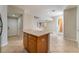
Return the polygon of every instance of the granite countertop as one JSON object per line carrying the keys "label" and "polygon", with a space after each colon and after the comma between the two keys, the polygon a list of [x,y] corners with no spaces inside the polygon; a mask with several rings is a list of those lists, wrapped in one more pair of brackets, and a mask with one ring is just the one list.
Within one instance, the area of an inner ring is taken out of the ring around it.
{"label": "granite countertop", "polygon": [[46,30],[41,31],[35,30],[26,30],[23,32],[27,33],[37,36],[41,36],[47,34],[49,34],[51,32]]}

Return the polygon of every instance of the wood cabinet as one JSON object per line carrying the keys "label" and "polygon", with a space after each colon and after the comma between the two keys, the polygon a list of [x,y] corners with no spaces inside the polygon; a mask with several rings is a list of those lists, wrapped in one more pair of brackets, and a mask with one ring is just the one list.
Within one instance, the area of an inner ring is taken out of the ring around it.
{"label": "wood cabinet", "polygon": [[31,34],[27,33],[24,32],[24,40],[23,41],[24,47],[28,52],[37,53],[38,52],[39,53],[43,53],[48,52],[48,36],[50,35],[47,34],[40,36],[39,37]]}
{"label": "wood cabinet", "polygon": [[28,47],[26,48],[28,48],[30,52],[36,52],[36,37],[32,35],[28,35]]}
{"label": "wood cabinet", "polygon": [[28,35],[25,33],[24,32],[24,36],[23,39],[24,37],[23,42],[24,48],[27,49],[27,47],[28,43],[27,45],[28,39],[27,40]]}
{"label": "wood cabinet", "polygon": [[38,37],[37,42],[37,51],[40,52],[48,52],[48,34]]}

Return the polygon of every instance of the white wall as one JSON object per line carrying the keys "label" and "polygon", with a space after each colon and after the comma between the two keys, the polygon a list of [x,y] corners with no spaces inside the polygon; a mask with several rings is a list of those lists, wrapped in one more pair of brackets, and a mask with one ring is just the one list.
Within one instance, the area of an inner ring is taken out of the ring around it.
{"label": "white wall", "polygon": [[49,22],[48,22],[47,26],[48,24],[47,29],[48,30],[52,32],[54,31],[54,26],[55,22],[53,20]]}
{"label": "white wall", "polygon": [[16,7],[17,6],[8,5],[8,11],[7,9],[8,13],[8,16],[11,16],[11,14],[23,14],[24,11],[20,8]]}
{"label": "white wall", "polygon": [[[33,19],[32,23],[32,27],[35,31],[36,28],[38,28],[41,30],[48,30],[52,32],[53,32],[53,28],[54,30],[53,25],[54,23],[53,18],[51,21],[47,21],[39,19]],[[41,28],[38,27],[37,24],[37,23],[41,22],[42,22],[44,26],[41,26]]]}
{"label": "white wall", "polygon": [[21,15],[19,18],[18,16],[18,35],[21,36],[22,36],[23,28],[23,20]]}
{"label": "white wall", "polygon": [[8,28],[9,26],[8,32],[8,36],[11,36],[18,35],[18,19],[16,18],[8,18]]}
{"label": "white wall", "polygon": [[[23,30],[29,29],[33,29],[33,30],[37,29],[37,22],[44,22],[46,21],[39,19],[34,19],[32,15],[25,15],[23,23]],[[52,30],[53,32],[53,21],[48,21],[50,22],[46,22],[47,23],[47,28],[43,28],[46,30],[47,29],[48,30]]]}
{"label": "white wall", "polygon": [[3,46],[7,45],[8,41],[7,40],[7,6],[4,6],[0,5],[0,13],[2,17],[3,25],[3,30],[1,38],[1,46]]}
{"label": "white wall", "polygon": [[33,19],[32,22],[32,29],[34,29],[34,31],[37,27],[37,22],[39,22],[39,20],[37,19]]}
{"label": "white wall", "polygon": [[[36,29],[37,27],[37,22],[41,22],[39,21],[44,22],[46,21],[47,24],[47,28],[44,28],[51,31],[52,33],[53,31],[56,32],[56,19],[52,20],[54,19],[50,20],[51,16],[47,13],[44,12],[40,13],[39,14],[40,10],[36,15],[37,16],[41,18],[37,19],[34,19],[34,17],[35,15],[31,14],[28,10],[24,12],[24,17],[23,26],[23,30],[30,29]],[[61,13],[59,12],[53,16],[55,17],[59,15],[63,14],[63,10]],[[47,23],[46,19],[47,20],[49,21]]]}
{"label": "white wall", "polygon": [[76,27],[77,27],[76,30],[76,37],[78,44],[78,48],[79,46],[79,6],[77,6],[77,16]]}
{"label": "white wall", "polygon": [[23,31],[25,31],[27,29],[32,29],[32,24],[33,16],[28,14],[25,12],[24,11],[23,22]]}
{"label": "white wall", "polygon": [[76,41],[76,8],[71,8],[64,11],[64,35],[65,39],[67,39],[71,40]]}

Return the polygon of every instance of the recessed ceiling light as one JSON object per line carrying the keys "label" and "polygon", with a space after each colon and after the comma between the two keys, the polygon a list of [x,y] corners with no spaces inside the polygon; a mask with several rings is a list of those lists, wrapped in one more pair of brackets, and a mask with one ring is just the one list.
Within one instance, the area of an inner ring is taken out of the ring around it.
{"label": "recessed ceiling light", "polygon": [[34,16],[35,19],[39,19],[39,17],[38,16]]}
{"label": "recessed ceiling light", "polygon": [[55,12],[55,10],[52,10],[52,12]]}

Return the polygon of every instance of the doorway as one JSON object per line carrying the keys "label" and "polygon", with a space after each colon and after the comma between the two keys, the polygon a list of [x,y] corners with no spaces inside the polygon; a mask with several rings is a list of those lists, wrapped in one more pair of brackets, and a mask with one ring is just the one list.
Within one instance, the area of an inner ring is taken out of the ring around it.
{"label": "doorway", "polygon": [[9,16],[8,21],[8,37],[17,36],[18,36],[18,19],[16,18],[10,18]]}
{"label": "doorway", "polygon": [[57,17],[57,32],[59,33],[63,33],[64,31],[64,27],[63,29],[64,24],[64,20],[62,15],[61,15]]}
{"label": "doorway", "polygon": [[23,30],[22,26],[23,28],[22,23],[22,16],[18,16],[20,17],[8,17],[8,38],[12,38],[16,37],[18,39],[22,39],[22,30]]}
{"label": "doorway", "polygon": [[65,17],[63,15],[59,15],[58,17],[57,15],[57,23],[56,21],[57,27],[57,34],[58,38],[59,38],[63,39],[64,35],[64,21],[63,17]]}

